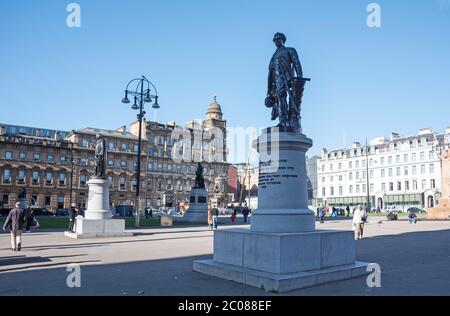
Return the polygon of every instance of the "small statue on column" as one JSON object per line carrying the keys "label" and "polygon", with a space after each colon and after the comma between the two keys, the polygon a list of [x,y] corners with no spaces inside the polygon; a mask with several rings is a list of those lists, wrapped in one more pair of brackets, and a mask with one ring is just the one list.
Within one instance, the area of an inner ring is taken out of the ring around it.
{"label": "small statue on column", "polygon": [[96,136],[97,140],[97,141],[94,147],[95,151],[95,156],[94,158],[95,166],[93,174],[93,177],[100,178],[105,178],[106,174],[106,162],[107,156],[106,141],[97,134]]}

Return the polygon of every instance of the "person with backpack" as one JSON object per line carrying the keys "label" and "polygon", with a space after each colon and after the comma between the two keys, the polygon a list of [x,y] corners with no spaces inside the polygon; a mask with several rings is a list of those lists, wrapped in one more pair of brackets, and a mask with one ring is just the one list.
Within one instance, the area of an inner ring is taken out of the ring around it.
{"label": "person with backpack", "polygon": [[212,219],[213,229],[216,230],[218,229],[219,214],[219,210],[215,206],[211,209]]}
{"label": "person with backpack", "polygon": [[355,239],[358,240],[363,238],[364,224],[367,222],[368,216],[367,212],[365,208],[363,208],[361,204],[359,204],[356,209],[354,213],[353,220],[353,224],[355,232]]}
{"label": "person with backpack", "polygon": [[15,202],[15,208],[10,211],[7,217],[3,227],[5,231],[9,230],[11,234],[11,246],[13,251],[21,251],[22,245],[22,229],[25,222],[25,215],[24,211],[21,207],[21,202]]}

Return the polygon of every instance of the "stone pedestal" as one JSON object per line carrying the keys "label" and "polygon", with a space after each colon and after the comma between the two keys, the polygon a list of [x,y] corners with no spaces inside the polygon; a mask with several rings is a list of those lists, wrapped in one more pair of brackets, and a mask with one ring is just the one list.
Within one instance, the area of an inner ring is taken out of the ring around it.
{"label": "stone pedestal", "polygon": [[75,233],[69,232],[65,232],[65,236],[76,239],[91,238],[100,238],[117,237],[132,236],[133,234],[125,231],[125,219],[112,219],[112,214],[109,207],[109,183],[107,179],[101,178],[93,178],[87,182],[89,188],[87,209],[85,212],[85,216],[83,219],[81,216],[77,217],[76,224],[76,229]]}
{"label": "stone pedestal", "polygon": [[204,188],[193,188],[190,195],[190,199],[189,208],[187,212],[185,212],[183,216],[174,218],[176,222],[197,223],[203,223],[207,224],[208,220],[208,191]]}
{"label": "stone pedestal", "polygon": [[432,208],[428,209],[428,219],[443,220],[450,220],[450,199],[448,198],[441,198],[437,207]]}
{"label": "stone pedestal", "polygon": [[266,129],[254,144],[260,155],[260,164],[258,202],[259,209],[253,212],[250,230],[223,230],[214,232],[214,256],[212,260],[194,261],[194,271],[264,289],[268,291],[284,292],[329,282],[357,277],[367,274],[368,263],[356,262],[354,231],[315,231],[315,214],[308,209],[307,182],[305,154],[312,145],[312,140],[299,133],[273,128]]}

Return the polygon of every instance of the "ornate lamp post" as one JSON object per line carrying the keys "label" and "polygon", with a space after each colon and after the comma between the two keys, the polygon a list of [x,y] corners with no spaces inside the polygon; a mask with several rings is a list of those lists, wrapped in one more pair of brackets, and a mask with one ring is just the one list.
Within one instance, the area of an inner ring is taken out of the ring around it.
{"label": "ornate lamp post", "polygon": [[127,85],[125,91],[125,96],[122,100],[122,103],[127,104],[131,103],[128,97],[130,95],[134,97],[134,102],[131,108],[140,112],[137,116],[139,123],[138,148],[138,153],[136,173],[136,205],[135,228],[139,227],[140,215],[139,209],[140,193],[140,184],[141,162],[141,155],[142,119],[146,113],[143,108],[145,103],[153,103],[152,108],[155,109],[159,109],[157,89],[145,76],[131,80]]}

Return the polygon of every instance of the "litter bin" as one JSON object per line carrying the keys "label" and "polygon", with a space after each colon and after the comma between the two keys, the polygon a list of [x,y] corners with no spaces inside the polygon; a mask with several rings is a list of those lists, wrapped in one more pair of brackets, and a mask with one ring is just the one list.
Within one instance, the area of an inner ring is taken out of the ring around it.
{"label": "litter bin", "polygon": [[162,227],[166,227],[173,226],[173,217],[171,216],[166,215],[162,215],[160,218],[160,224]]}

